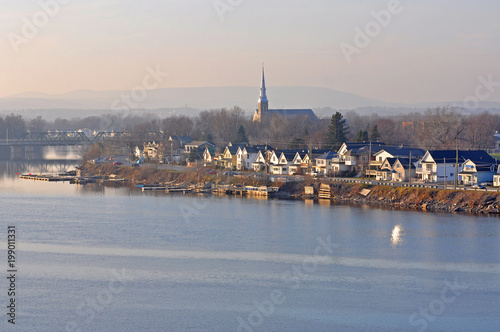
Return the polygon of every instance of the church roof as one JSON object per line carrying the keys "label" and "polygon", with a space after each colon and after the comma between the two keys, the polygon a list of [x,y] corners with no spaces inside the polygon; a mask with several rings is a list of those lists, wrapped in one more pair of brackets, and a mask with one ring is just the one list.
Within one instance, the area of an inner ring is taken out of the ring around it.
{"label": "church roof", "polygon": [[265,77],[264,71],[264,67],[262,67],[262,79],[260,92],[260,96],[258,101],[259,105],[265,104],[266,106],[265,108],[266,110],[260,114],[260,107],[257,109],[254,117],[254,121],[261,121],[261,116],[272,115],[278,115],[287,117],[294,116],[306,116],[313,121],[317,121],[318,119],[317,117],[311,109],[267,109],[268,100],[266,92]]}
{"label": "church roof", "polygon": [[318,119],[314,112],[310,109],[269,109],[267,113],[267,114],[272,115],[280,115],[288,117],[289,116],[306,116],[315,121],[318,120]]}

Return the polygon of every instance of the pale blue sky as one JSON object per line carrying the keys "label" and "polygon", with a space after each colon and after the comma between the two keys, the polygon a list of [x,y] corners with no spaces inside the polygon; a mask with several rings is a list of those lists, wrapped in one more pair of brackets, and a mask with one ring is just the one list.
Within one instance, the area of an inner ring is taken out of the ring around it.
{"label": "pale blue sky", "polygon": [[[261,62],[265,62],[268,86],[316,86],[354,93],[367,97],[393,102],[460,101],[474,93],[480,76],[492,75],[494,81],[500,81],[500,19],[500,1],[487,0],[471,1],[444,0],[400,1],[402,12],[392,16],[390,24],[371,39],[370,45],[353,55],[349,64],[340,49],[341,42],[354,45],[355,27],[364,28],[367,23],[374,21],[371,12],[387,9],[389,1],[301,0],[244,0],[231,11],[225,12],[222,21],[213,6],[214,0],[152,0],[148,1],[116,0],[72,0],[61,6],[58,13],[39,28],[37,33],[15,51],[9,40],[13,33],[22,37],[23,18],[33,21],[33,15],[42,11],[40,3],[59,2],[55,0],[0,1],[0,96],[30,91],[60,93],[80,89],[106,90],[117,89],[128,90],[141,83],[148,67],[158,66],[170,74],[159,87],[223,86],[259,86]],[[496,87],[488,101],[500,101],[500,87]]]}

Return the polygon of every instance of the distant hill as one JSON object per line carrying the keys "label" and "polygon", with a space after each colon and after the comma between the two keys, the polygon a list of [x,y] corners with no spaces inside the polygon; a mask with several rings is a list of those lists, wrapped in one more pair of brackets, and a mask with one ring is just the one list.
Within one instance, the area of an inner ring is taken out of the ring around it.
{"label": "distant hill", "polygon": [[[148,109],[186,107],[205,109],[239,106],[246,110],[253,110],[256,106],[260,88],[252,87],[201,87],[199,88],[167,88],[148,91],[147,99],[139,103],[137,108]],[[130,91],[102,91],[79,90],[66,93],[53,95],[35,92],[30,92],[8,96],[0,99],[0,110],[11,110],[52,108],[97,109],[109,109],[114,101],[124,94],[130,94]],[[324,88],[306,87],[268,87],[268,93],[271,108],[309,108],[329,106],[337,108],[353,108],[367,106],[395,106],[393,104],[367,98],[352,94]]]}
{"label": "distant hill", "polygon": [[[239,106],[250,114],[255,110],[259,93],[259,88],[253,87],[201,87],[197,88],[165,88],[148,91],[146,99],[131,109],[125,109],[125,104],[120,101],[123,94],[129,95],[130,91],[111,90],[107,91],[78,90],[66,93],[53,95],[37,92],[28,92],[0,98],[0,114],[23,111],[26,116],[41,115],[48,119],[59,117],[70,117],[94,115],[115,112],[117,107],[126,112],[142,113],[146,112],[166,115],[175,113],[180,114],[194,115],[203,110],[227,107]],[[423,111],[428,107],[432,107],[440,105],[462,105],[458,102],[427,103],[409,104],[393,103],[367,98],[357,95],[325,88],[311,87],[271,87],[267,90],[271,108],[313,108],[319,117],[327,117],[337,110],[355,110],[361,114],[376,112],[381,115]],[[479,106],[489,109],[500,109],[500,103],[488,102]]]}

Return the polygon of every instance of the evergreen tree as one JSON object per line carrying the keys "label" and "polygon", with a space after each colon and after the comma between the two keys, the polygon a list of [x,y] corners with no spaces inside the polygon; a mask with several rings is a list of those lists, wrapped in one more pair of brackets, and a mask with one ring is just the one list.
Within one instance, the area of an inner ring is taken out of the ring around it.
{"label": "evergreen tree", "polygon": [[363,141],[363,131],[361,130],[359,130],[355,137],[354,142],[357,142],[358,143]]}
{"label": "evergreen tree", "polygon": [[200,155],[198,149],[194,148],[189,152],[188,159],[191,163],[196,161],[200,159]]}
{"label": "evergreen tree", "polygon": [[378,142],[378,141],[380,138],[380,134],[378,130],[378,126],[376,124],[372,127],[370,135],[370,140],[373,142]]}
{"label": "evergreen tree", "polygon": [[369,135],[367,131],[363,131],[362,136],[362,142],[369,142]]}
{"label": "evergreen tree", "polygon": [[346,142],[346,138],[348,130],[347,124],[341,113],[337,112],[333,115],[332,114],[331,122],[328,128],[327,139],[327,143],[331,149],[336,150],[344,143]]}
{"label": "evergreen tree", "polygon": [[238,128],[237,139],[237,144],[247,144],[249,141],[247,136],[246,133],[245,129],[243,125],[240,125],[239,130]]}
{"label": "evergreen tree", "polygon": [[360,130],[357,134],[355,140],[354,138],[354,142],[362,143],[363,142],[368,142],[369,140],[369,135],[367,131],[364,131]]}
{"label": "evergreen tree", "polygon": [[213,137],[210,133],[206,135],[204,135],[203,140],[205,140],[205,141],[214,145],[215,145]]}

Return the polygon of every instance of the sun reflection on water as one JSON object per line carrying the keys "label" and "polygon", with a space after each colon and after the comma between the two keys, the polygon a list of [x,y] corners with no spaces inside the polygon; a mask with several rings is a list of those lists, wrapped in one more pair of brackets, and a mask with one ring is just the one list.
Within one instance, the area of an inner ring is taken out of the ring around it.
{"label": "sun reflection on water", "polygon": [[393,248],[394,248],[402,244],[403,240],[404,230],[402,226],[400,225],[396,225],[393,229],[391,235],[391,244]]}

